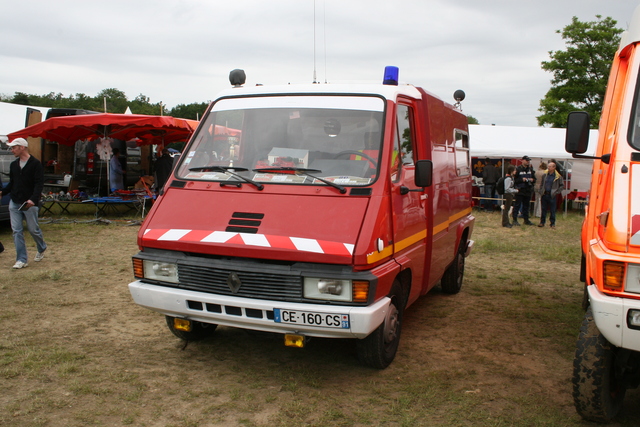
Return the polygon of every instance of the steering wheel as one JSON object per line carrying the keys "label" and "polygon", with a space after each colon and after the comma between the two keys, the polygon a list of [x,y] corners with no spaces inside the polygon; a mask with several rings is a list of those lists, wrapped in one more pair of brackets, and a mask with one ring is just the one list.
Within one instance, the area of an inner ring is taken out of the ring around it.
{"label": "steering wheel", "polygon": [[355,155],[363,157],[370,161],[373,166],[373,168],[377,169],[377,160],[365,153],[355,150],[346,150],[336,154],[334,157],[336,159],[342,156],[347,155]]}

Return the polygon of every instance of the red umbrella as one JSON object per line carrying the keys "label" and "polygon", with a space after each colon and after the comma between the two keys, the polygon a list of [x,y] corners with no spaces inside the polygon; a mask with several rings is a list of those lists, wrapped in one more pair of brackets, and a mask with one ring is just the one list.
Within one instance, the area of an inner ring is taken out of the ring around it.
{"label": "red umbrella", "polygon": [[193,120],[179,119],[168,116],[162,116],[104,113],[55,117],[12,133],[8,135],[10,140],[20,137],[39,137],[65,145],[72,145],[79,140],[93,140],[103,137],[108,137],[127,141],[136,138],[141,139],[141,144],[156,143],[168,143],[176,141],[187,141],[197,126],[198,122]]}

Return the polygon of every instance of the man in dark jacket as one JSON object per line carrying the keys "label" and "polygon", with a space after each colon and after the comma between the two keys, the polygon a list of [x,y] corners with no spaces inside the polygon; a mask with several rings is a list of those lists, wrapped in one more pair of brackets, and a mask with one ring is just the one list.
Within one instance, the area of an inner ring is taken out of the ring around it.
{"label": "man in dark jacket", "polygon": [[544,227],[546,220],[546,215],[548,211],[550,214],[550,227],[555,230],[556,196],[561,193],[564,187],[563,179],[559,172],[556,169],[556,164],[553,160],[548,163],[548,171],[544,176],[540,188],[542,211],[539,227]]}
{"label": "man in dark jacket", "polygon": [[515,198],[514,206],[512,216],[514,226],[519,226],[517,219],[520,212],[522,213],[524,225],[534,225],[529,219],[529,210],[535,182],[536,181],[535,172],[531,166],[529,156],[524,155],[522,159],[521,165],[517,166],[514,179],[516,188],[518,192]]}
{"label": "man in dark jacket", "polygon": [[494,204],[494,200],[486,200],[495,198],[495,186],[500,177],[501,173],[491,162],[489,158],[487,158],[483,170],[482,174],[484,187],[484,194],[485,200],[484,202],[485,210],[492,211]]}
{"label": "man in dark jacket", "polygon": [[156,160],[155,168],[156,174],[156,187],[159,193],[161,191],[168,179],[172,171],[173,165],[173,158],[171,157],[168,149],[165,148],[160,151],[161,156]]}
{"label": "man in dark jacket", "polygon": [[23,221],[26,221],[28,230],[36,243],[37,251],[34,261],[41,261],[47,248],[42,232],[38,224],[38,214],[40,199],[44,184],[44,170],[40,161],[29,154],[28,143],[24,138],[17,138],[7,145],[16,158],[10,165],[10,180],[8,186],[2,190],[2,194],[11,194],[9,208],[10,218],[17,255],[13,268],[20,269],[28,266],[27,250],[23,232]]}

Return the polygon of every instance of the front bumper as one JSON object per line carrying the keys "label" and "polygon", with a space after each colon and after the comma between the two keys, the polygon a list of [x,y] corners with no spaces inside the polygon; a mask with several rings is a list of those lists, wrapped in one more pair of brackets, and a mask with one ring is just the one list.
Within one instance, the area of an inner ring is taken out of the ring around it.
{"label": "front bumper", "polygon": [[595,284],[587,287],[592,311],[596,325],[604,337],[612,344],[618,347],[640,352],[640,330],[630,329],[627,323],[627,317],[629,310],[640,310],[640,300],[608,296],[600,291]]}
{"label": "front bumper", "polygon": [[474,244],[475,243],[474,240],[469,240],[468,243],[467,247],[465,251],[464,256],[467,257],[471,254]]}
{"label": "front bumper", "polygon": [[[334,305],[292,303],[219,295],[154,285],[137,280],[128,285],[135,303],[151,310],[170,316],[184,318],[200,322],[270,332],[298,334],[317,337],[342,338],[364,338],[376,329],[385,319],[391,301],[387,296],[367,307],[357,307]],[[303,312],[348,314],[350,322],[348,329],[278,323],[273,320],[273,308]]]}

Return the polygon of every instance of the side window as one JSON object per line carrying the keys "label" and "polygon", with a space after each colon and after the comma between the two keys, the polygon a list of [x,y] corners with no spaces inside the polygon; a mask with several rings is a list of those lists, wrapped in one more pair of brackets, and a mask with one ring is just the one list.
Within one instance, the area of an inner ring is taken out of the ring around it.
{"label": "side window", "polygon": [[470,156],[469,147],[468,134],[461,131],[455,130],[455,152],[457,175],[460,176],[465,176],[469,175],[471,170],[470,165]]}
{"label": "side window", "polygon": [[401,167],[401,165],[410,165],[414,164],[412,138],[412,110],[409,106],[403,105],[397,105],[396,122],[396,130],[393,155],[391,172],[394,180],[397,178],[397,173]]}

